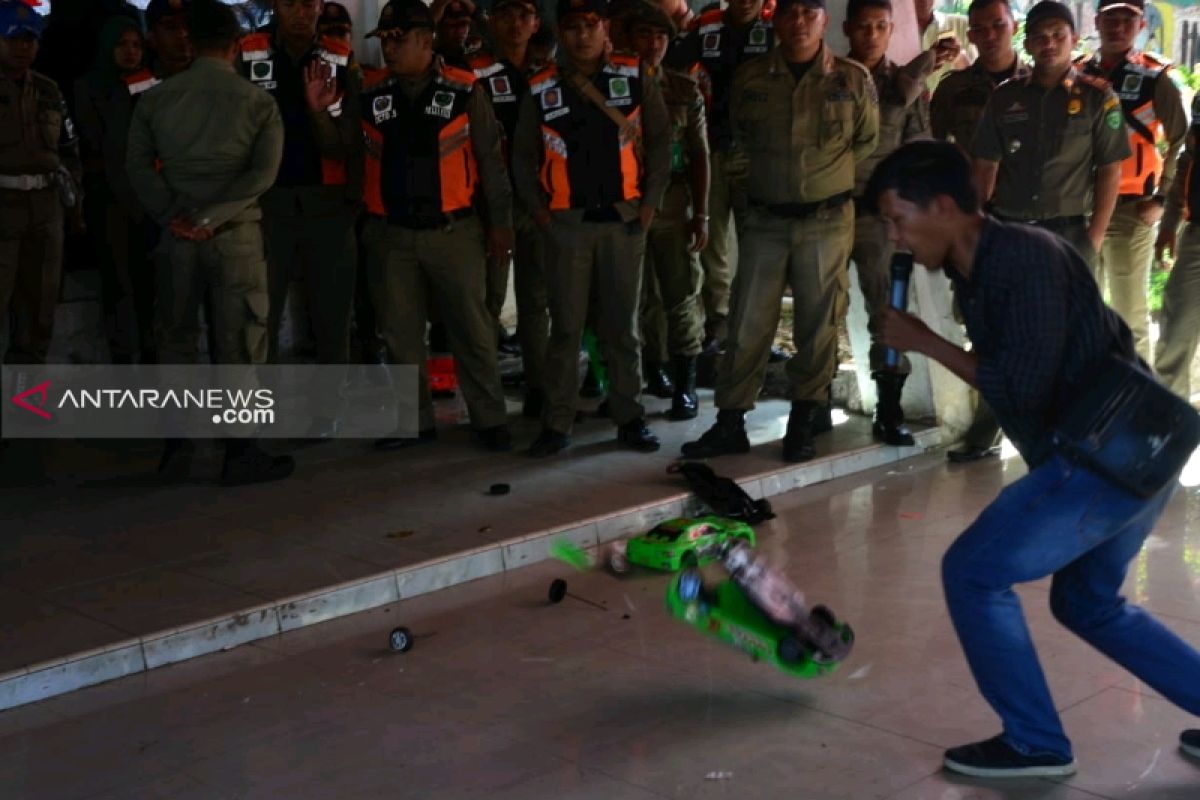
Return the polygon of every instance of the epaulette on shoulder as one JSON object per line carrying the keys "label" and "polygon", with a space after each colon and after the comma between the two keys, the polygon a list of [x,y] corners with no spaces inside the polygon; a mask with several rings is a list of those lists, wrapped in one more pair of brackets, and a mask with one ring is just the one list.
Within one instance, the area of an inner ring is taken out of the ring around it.
{"label": "epaulette on shoulder", "polygon": [[1104,78],[1084,72],[1077,73],[1079,81],[1102,91],[1111,89],[1111,82]]}
{"label": "epaulette on shoulder", "polygon": [[368,91],[373,90],[378,88],[392,77],[390,70],[383,68],[364,67],[363,72],[363,90]]}
{"label": "epaulette on shoulder", "polygon": [[264,32],[257,32],[244,36],[239,42],[239,47],[243,60],[259,60],[269,57],[271,48],[270,36]]}
{"label": "epaulette on shoulder", "polygon": [[636,53],[628,51],[615,51],[610,54],[609,59],[610,63],[620,66],[631,67],[637,67],[639,63],[639,58]]}
{"label": "epaulette on shoulder", "polygon": [[443,64],[441,71],[441,77],[444,82],[457,85],[463,89],[470,89],[476,81],[476,74],[471,70],[448,64]]}
{"label": "epaulette on shoulder", "polygon": [[724,18],[724,13],[719,4],[713,4],[704,8],[694,22],[696,28],[714,25],[723,24]]}
{"label": "epaulette on shoulder", "polygon": [[541,70],[532,75],[529,80],[529,85],[531,92],[537,92],[558,78],[558,69],[556,64],[551,63]]}
{"label": "epaulette on shoulder", "polygon": [[340,66],[347,66],[352,51],[350,45],[343,40],[328,36],[321,36],[318,41],[319,51],[322,58],[328,62]]}
{"label": "epaulette on shoulder", "polygon": [[485,69],[497,63],[497,60],[486,50],[482,49],[473,53],[467,59],[467,64],[473,70]]}
{"label": "epaulette on shoulder", "polygon": [[1174,66],[1174,63],[1168,58],[1162,54],[1151,51],[1142,51],[1141,54],[1144,60],[1149,61],[1151,65],[1164,69]]}

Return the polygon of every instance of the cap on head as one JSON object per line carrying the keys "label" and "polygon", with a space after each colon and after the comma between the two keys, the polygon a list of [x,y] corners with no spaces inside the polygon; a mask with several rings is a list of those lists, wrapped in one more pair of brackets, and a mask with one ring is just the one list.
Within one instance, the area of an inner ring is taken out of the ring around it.
{"label": "cap on head", "polygon": [[494,16],[504,9],[513,7],[530,11],[540,17],[541,13],[539,5],[533,0],[497,0],[492,7],[492,15]]}
{"label": "cap on head", "polygon": [[827,10],[826,4],[825,0],[779,0],[776,4],[774,14],[778,15],[787,8],[791,6],[798,5],[810,9]]}
{"label": "cap on head", "polygon": [[16,38],[23,35],[31,35],[40,40],[44,27],[44,21],[41,15],[19,0],[0,0],[0,38]]}
{"label": "cap on head", "polygon": [[1072,31],[1076,30],[1074,17],[1070,9],[1062,3],[1051,0],[1042,0],[1030,8],[1026,16],[1025,25],[1026,35],[1030,33],[1039,25],[1048,21],[1064,21],[1071,27]]}
{"label": "cap on head", "polygon": [[435,27],[430,9],[420,0],[390,0],[381,11],[377,27],[365,36],[385,38],[385,37],[402,35],[412,30],[422,28],[432,31]]}
{"label": "cap on head", "polygon": [[190,5],[190,0],[151,0],[146,9],[146,19],[148,28],[153,29],[163,18],[186,14]]}
{"label": "cap on head", "polygon": [[318,26],[322,28],[339,27],[343,27],[347,29],[351,29],[353,24],[351,16],[349,12],[345,6],[336,2],[326,2],[318,19]]}
{"label": "cap on head", "polygon": [[1097,12],[1102,13],[1106,11],[1118,9],[1125,9],[1133,12],[1139,15],[1144,15],[1145,9],[1145,5],[1144,0],[1098,0],[1097,7]]}
{"label": "cap on head", "polygon": [[558,0],[556,10],[560,25],[564,18],[574,14],[593,14],[606,19],[609,15],[609,5],[608,0]]}
{"label": "cap on head", "polygon": [[627,7],[628,15],[626,19],[627,30],[632,33],[637,26],[644,26],[659,30],[665,31],[669,37],[674,37],[677,31],[676,25],[659,5],[643,0],[636,0]]}
{"label": "cap on head", "polygon": [[462,0],[451,0],[444,9],[442,18],[443,20],[464,19],[469,19],[473,16],[470,6]]}

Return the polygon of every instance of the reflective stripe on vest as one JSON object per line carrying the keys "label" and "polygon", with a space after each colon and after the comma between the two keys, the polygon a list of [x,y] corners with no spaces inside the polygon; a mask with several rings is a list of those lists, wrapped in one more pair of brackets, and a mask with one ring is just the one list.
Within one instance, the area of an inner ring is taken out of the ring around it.
{"label": "reflective stripe on vest", "polygon": [[1165,141],[1165,130],[1154,109],[1154,99],[1158,79],[1163,76],[1168,66],[1143,53],[1130,52],[1112,71],[1105,71],[1098,54],[1081,61],[1086,73],[1110,81],[1114,92],[1121,101],[1131,153],[1121,164],[1119,195],[1149,196],[1157,191],[1164,164],[1159,145]]}

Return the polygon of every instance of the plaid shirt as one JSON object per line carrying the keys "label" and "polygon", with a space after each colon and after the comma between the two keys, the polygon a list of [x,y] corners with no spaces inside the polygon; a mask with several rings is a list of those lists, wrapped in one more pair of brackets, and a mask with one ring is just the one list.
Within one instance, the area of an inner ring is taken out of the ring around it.
{"label": "plaid shirt", "polygon": [[987,219],[984,224],[969,281],[949,268],[974,351],[978,354],[977,386],[1005,432],[1032,469],[1052,454],[1051,431],[1090,374],[1110,351],[1136,359],[1131,333],[1116,313],[1104,305],[1097,286],[1085,262],[1073,248],[1058,237],[1036,227]]}

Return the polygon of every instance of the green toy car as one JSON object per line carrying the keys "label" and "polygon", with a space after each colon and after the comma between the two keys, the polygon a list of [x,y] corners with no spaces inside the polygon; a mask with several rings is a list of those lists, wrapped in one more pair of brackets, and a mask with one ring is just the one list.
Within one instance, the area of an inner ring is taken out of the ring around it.
{"label": "green toy car", "polygon": [[627,572],[632,564],[657,570],[674,572],[683,568],[700,566],[715,560],[722,546],[737,541],[744,541],[752,548],[757,541],[753,530],[748,524],[710,515],[696,518],[676,518],[665,521],[646,533],[614,544],[609,553],[608,564],[612,571],[619,574]]}
{"label": "green toy car", "polygon": [[770,662],[783,672],[802,678],[818,677],[829,673],[850,654],[855,635],[849,625],[839,621],[827,607],[817,606],[810,610],[805,607],[802,594],[780,573],[754,557],[743,544],[722,548],[719,558],[732,577],[711,588],[706,586],[698,569],[684,569],[670,582],[666,598],[667,607],[673,615],[703,632],[747,653],[753,660]]}

